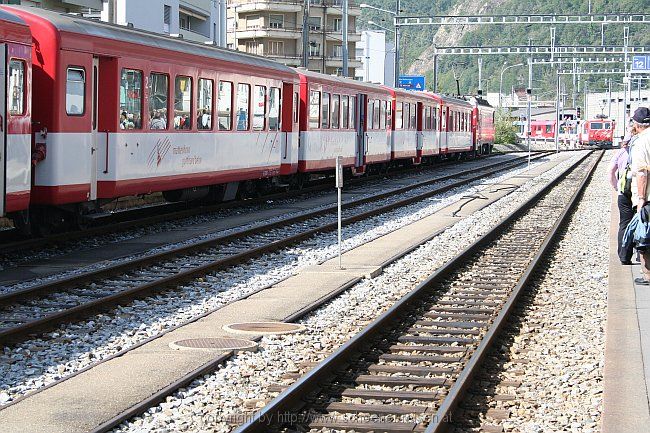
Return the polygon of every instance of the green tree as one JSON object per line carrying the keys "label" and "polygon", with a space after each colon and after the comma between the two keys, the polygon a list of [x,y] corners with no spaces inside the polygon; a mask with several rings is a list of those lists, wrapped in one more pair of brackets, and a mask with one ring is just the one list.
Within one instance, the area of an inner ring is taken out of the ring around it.
{"label": "green tree", "polygon": [[512,119],[510,118],[509,113],[505,110],[500,110],[496,112],[495,121],[495,143],[504,144],[515,144],[517,137],[517,129],[513,123]]}

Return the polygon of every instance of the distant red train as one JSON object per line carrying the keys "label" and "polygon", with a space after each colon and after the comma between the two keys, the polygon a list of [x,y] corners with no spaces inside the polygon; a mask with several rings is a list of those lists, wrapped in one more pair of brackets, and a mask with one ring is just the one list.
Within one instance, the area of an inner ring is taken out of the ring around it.
{"label": "distant red train", "polygon": [[225,200],[287,185],[299,186],[313,174],[331,173],[337,156],[342,156],[347,175],[358,175],[396,165],[417,164],[441,158],[490,153],[494,140],[494,109],[482,100],[453,98],[401,90],[296,69],[256,56],[35,8],[0,6],[0,74],[9,77],[7,95],[1,95],[2,156],[6,163],[0,165],[0,216],[10,216],[18,226],[44,233],[72,224],[82,224],[86,214],[100,211],[102,205],[120,197],[161,192],[170,202],[197,199]]}
{"label": "distant red train", "polygon": [[587,120],[582,123],[580,131],[580,143],[583,145],[597,146],[603,148],[608,148],[613,146],[614,133],[616,125],[615,121],[607,119],[598,119],[594,120]]}

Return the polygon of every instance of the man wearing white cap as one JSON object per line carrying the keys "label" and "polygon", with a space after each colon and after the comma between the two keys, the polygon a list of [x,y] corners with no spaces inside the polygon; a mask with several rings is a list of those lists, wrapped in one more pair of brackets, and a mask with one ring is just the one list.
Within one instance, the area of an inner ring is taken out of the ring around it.
{"label": "man wearing white cap", "polygon": [[[650,172],[650,110],[646,107],[640,107],[635,112],[632,118],[634,131],[635,130],[637,135],[632,152],[632,171],[633,175],[631,188],[632,196],[632,203],[636,208],[636,212],[641,212],[645,204],[650,202],[650,188],[648,188],[648,172]],[[637,245],[637,249],[640,253],[641,257],[641,267],[643,278],[639,278],[635,279],[635,283],[643,285],[650,285],[650,247],[641,246]]]}

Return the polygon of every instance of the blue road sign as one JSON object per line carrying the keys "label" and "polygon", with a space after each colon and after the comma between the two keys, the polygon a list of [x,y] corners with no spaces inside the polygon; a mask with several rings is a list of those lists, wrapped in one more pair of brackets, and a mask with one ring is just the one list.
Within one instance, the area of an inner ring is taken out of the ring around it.
{"label": "blue road sign", "polygon": [[398,87],[408,90],[421,91],[425,91],[425,77],[420,75],[403,75],[399,77],[398,83]]}
{"label": "blue road sign", "polygon": [[636,73],[645,73],[650,72],[650,55],[634,55],[632,61],[632,67],[631,72]]}

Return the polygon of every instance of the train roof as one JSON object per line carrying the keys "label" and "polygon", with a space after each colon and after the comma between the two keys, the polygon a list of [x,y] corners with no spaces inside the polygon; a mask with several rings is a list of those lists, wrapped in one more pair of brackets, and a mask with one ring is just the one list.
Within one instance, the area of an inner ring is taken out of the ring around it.
{"label": "train roof", "polygon": [[370,91],[377,93],[382,93],[389,94],[389,90],[383,86],[342,77],[329,75],[311,71],[301,68],[296,70],[299,75],[309,81],[314,81],[322,83],[327,83],[334,84],[351,89]]}
{"label": "train roof", "polygon": [[[5,13],[14,11],[22,13],[27,13],[41,18],[47,21],[60,33],[67,33],[76,35],[89,36],[121,42],[127,45],[135,44],[194,55],[229,62],[244,64],[254,67],[263,68],[294,75],[295,71],[290,67],[263,57],[219,47],[210,46],[142,30],[93,20],[70,14],[64,14],[37,8],[21,6],[3,6]],[[82,38],[70,38],[66,43],[74,43]]]}
{"label": "train roof", "polygon": [[0,33],[0,40],[25,44],[31,44],[31,34],[27,25],[20,17],[8,11],[2,10],[0,9]]}
{"label": "train roof", "polygon": [[440,94],[427,92],[428,95],[441,102],[448,104],[463,105],[471,109],[471,104],[467,100],[463,99]]}
{"label": "train roof", "polygon": [[431,101],[431,96],[424,92],[418,91],[414,91],[406,90],[402,88],[395,88],[387,86],[381,86],[390,91],[393,96],[398,97],[410,99],[418,99],[427,101]]}

